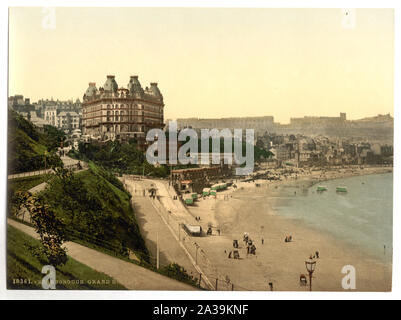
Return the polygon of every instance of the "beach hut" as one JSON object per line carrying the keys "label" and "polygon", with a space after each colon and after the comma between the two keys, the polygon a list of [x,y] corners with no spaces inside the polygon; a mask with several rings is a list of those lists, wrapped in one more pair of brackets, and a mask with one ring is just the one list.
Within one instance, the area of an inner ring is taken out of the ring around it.
{"label": "beach hut", "polygon": [[190,193],[189,195],[185,195],[183,198],[185,204],[188,205],[192,205],[194,204],[194,200],[191,195]]}
{"label": "beach hut", "polygon": [[338,186],[337,188],[336,186],[336,191],[339,192],[347,192],[347,187],[343,186]]}
{"label": "beach hut", "polygon": [[215,184],[211,186],[211,190],[217,191],[219,188],[219,184]]}
{"label": "beach hut", "polygon": [[210,188],[204,188],[202,192],[203,197],[204,196],[208,196],[210,193]]}
{"label": "beach hut", "polygon": [[198,225],[195,225],[183,224],[183,228],[186,233],[191,236],[202,236],[202,227]]}
{"label": "beach hut", "polygon": [[215,196],[217,195],[217,193],[216,189],[211,189],[210,191],[210,195]]}
{"label": "beach hut", "polygon": [[221,183],[220,186],[220,190],[226,190],[227,188],[227,184],[225,183]]}

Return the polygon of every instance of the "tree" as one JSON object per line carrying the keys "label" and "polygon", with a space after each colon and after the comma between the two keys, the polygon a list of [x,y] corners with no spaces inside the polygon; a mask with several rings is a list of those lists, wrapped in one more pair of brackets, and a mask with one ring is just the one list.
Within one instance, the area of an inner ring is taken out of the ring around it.
{"label": "tree", "polygon": [[82,180],[75,176],[72,170],[69,170],[62,167],[55,167],[54,170],[57,178],[52,183],[53,187],[59,186],[61,190],[57,191],[64,195],[68,193],[69,197],[62,196],[59,203],[63,208],[64,212],[68,215],[72,224],[74,224],[76,216],[81,213],[81,204],[88,202],[87,192],[84,185]]}
{"label": "tree", "polygon": [[44,129],[44,133],[41,135],[43,143],[47,148],[48,151],[56,151],[59,146],[60,148],[61,142],[65,142],[66,138],[66,137],[65,133],[57,128],[50,125],[45,125],[43,129]]}
{"label": "tree", "polygon": [[55,267],[66,264],[68,258],[66,253],[66,249],[61,245],[66,241],[65,224],[59,219],[58,219],[54,211],[48,205],[44,204],[43,200],[29,192],[25,192],[23,193],[19,193],[19,209],[23,206],[27,209],[30,214],[35,231],[39,234],[42,246],[41,251],[47,258],[50,264]]}

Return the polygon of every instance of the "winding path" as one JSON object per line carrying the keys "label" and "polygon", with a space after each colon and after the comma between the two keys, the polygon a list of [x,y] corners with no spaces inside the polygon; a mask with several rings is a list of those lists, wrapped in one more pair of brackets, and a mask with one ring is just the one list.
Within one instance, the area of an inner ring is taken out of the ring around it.
{"label": "winding path", "polygon": [[[33,176],[46,174],[50,174],[54,173],[52,169],[42,169],[44,170],[39,170],[35,171],[25,172],[14,174],[8,175],[8,180]],[[59,158],[61,159],[63,163],[65,168],[73,168],[77,166],[78,162],[80,162],[83,168],[87,167],[87,165],[85,162],[74,159],[67,156],[63,156]]]}
{"label": "winding path", "polygon": [[[67,242],[63,244],[66,247],[68,255],[78,261],[90,267],[95,270],[106,274],[128,289],[133,290],[197,290],[194,287],[186,284],[151,271],[145,268],[139,266],[108,255],[73,242]],[[8,224],[34,238],[39,240],[39,236],[33,228],[11,219],[7,219]],[[47,183],[44,182],[28,190],[34,194],[46,189]],[[24,207],[21,212],[23,220],[28,222],[30,219],[28,210]],[[175,251],[170,253],[176,256],[179,252]],[[75,164],[68,161],[68,165]],[[68,159],[75,160],[70,158]]]}
{"label": "winding path", "polygon": [[[114,279],[129,290],[178,290],[182,291],[193,290],[197,290],[194,287],[159,274],[134,264],[119,259],[97,251],[78,244],[73,242],[66,242],[64,245],[69,256],[95,270],[106,274]],[[11,226],[19,230],[36,239],[40,238],[33,228],[15,221],[11,219],[7,219],[7,223]]]}

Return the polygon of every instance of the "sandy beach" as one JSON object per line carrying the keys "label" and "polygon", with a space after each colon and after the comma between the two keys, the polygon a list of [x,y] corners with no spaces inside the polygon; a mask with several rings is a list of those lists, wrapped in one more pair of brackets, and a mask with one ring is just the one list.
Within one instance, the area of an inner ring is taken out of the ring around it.
{"label": "sandy beach", "polygon": [[[206,230],[208,225],[213,225],[213,236],[197,238],[196,240],[217,271],[215,276],[219,279],[218,289],[224,290],[234,286],[234,290],[270,290],[269,283],[273,283],[274,290],[285,291],[307,291],[309,287],[300,285],[299,278],[301,274],[306,274],[305,263],[309,256],[318,250],[320,257],[317,261],[316,270],[313,276],[313,291],[344,291],[341,284],[344,276],[341,271],[344,266],[351,265],[356,268],[356,291],[391,291],[392,264],[383,262],[373,257],[361,252],[328,234],[276,214],[273,208],[274,202],[268,195],[290,184],[302,188],[325,180],[360,175],[391,172],[392,168],[370,167],[362,170],[358,168],[329,171],[315,171],[290,175],[281,181],[256,180],[252,182],[236,182],[237,187],[218,193],[217,198],[209,197],[199,200],[196,205],[188,208],[192,216],[199,216],[202,227]],[[256,255],[247,255],[246,248],[242,240],[244,232],[248,232],[257,247]],[[253,197],[265,197],[271,202],[262,210],[249,201],[249,194]],[[240,259],[229,259],[228,254],[233,248],[233,239],[238,239]],[[292,235],[293,241],[288,243],[284,242],[286,235]]]}

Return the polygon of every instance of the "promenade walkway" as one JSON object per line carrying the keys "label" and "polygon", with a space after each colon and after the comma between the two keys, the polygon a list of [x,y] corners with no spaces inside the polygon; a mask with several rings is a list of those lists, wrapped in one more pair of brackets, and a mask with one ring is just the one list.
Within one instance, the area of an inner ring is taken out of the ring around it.
{"label": "promenade walkway", "polygon": [[186,269],[189,274],[199,279],[198,271],[194,267],[192,263],[172,234],[156,209],[153,204],[153,200],[145,192],[145,196],[143,196],[143,190],[150,187],[151,182],[149,180],[145,180],[135,183],[127,180],[124,185],[133,196],[132,203],[137,221],[139,225],[141,233],[145,240],[146,245],[152,257],[152,262],[156,265],[157,249],[157,241],[159,245],[160,259],[160,267],[172,263],[177,263]]}
{"label": "promenade walkway", "polygon": [[[134,204],[141,198],[146,197],[153,207],[159,216],[159,221],[162,221],[158,228],[168,230],[175,241],[163,244],[165,248],[172,247],[178,248],[186,255],[193,267],[190,270],[194,268],[198,274],[201,274],[202,286],[213,290],[214,286],[208,277],[217,273],[210,260],[205,256],[205,252],[197,243],[200,239],[189,236],[182,227],[182,224],[188,224],[197,225],[199,224],[189,211],[185,207],[180,200],[173,200],[175,192],[172,187],[168,188],[168,183],[164,181],[148,179],[138,179],[128,175],[121,178],[133,197]],[[157,199],[150,199],[148,192],[150,188],[157,188]],[[149,216],[150,211],[146,210],[144,213],[145,218]]]}

